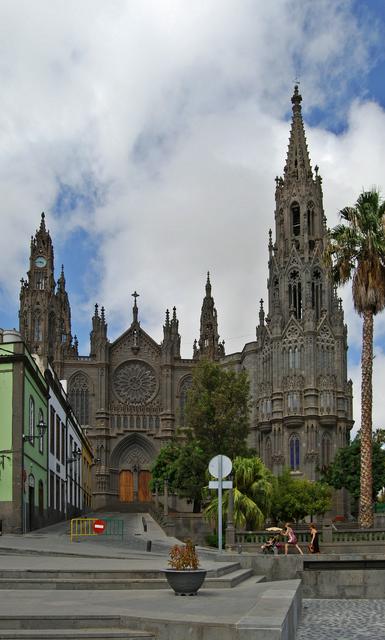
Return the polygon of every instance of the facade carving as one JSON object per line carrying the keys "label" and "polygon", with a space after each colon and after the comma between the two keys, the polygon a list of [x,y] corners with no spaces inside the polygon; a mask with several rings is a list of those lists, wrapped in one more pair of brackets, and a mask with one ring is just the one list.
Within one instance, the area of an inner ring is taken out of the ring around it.
{"label": "facade carving", "polygon": [[199,339],[195,341],[191,359],[181,359],[179,325],[176,310],[166,311],[162,342],[158,344],[141,328],[136,291],[133,295],[132,321],[126,331],[113,342],[109,342],[104,308],[97,305],[91,321],[90,354],[79,356],[76,336],[72,336],[70,309],[63,268],[57,284],[54,277],[54,256],[51,238],[42,215],[40,227],[32,239],[28,278],[22,281],[20,297],[20,330],[30,349],[53,362],[59,378],[68,380],[68,391],[74,409],[93,444],[96,462],[94,468],[94,506],[104,507],[131,496],[148,495],[142,485],[162,444],[168,441],[184,423],[184,410],[193,370],[200,358],[208,358],[228,368],[248,371],[251,387],[251,415],[250,444],[276,474],[288,466],[295,472],[316,480],[320,469],[331,461],[337,449],[346,443],[352,424],[352,384],[347,378],[347,332],[341,303],[322,258],[326,229],[326,220],[323,209],[322,180],[317,167],[311,168],[301,111],[301,97],[296,86],[292,101],[293,113],[288,151],[283,176],[276,178],[275,199],[275,232],[270,231],[268,241],[268,314],[261,299],[255,341],[245,345],[242,352],[225,356],[224,342],[219,340],[217,315],[208,273],[201,313]]}

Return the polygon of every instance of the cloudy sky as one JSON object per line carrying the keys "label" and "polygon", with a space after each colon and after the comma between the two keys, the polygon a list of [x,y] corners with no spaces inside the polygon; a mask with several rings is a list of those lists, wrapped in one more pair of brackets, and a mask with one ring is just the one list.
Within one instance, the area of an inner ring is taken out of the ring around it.
{"label": "cloudy sky", "polygon": [[[165,309],[177,306],[184,357],[191,357],[193,339],[197,337],[206,273],[210,270],[220,329],[228,353],[240,350],[244,343],[254,339],[260,297],[266,298],[268,228],[274,226],[274,176],[282,174],[288,141],[294,79],[299,78],[308,143],[313,166],[318,163],[323,180],[325,209],[330,227],[336,223],[341,207],[354,203],[361,190],[375,185],[385,190],[385,55],[384,51],[385,5],[383,0],[279,0],[268,3],[258,0],[121,0],[110,3],[100,0],[0,1],[0,186],[1,200],[0,267],[0,327],[17,327],[19,280],[27,272],[30,234],[34,233],[44,209],[54,242],[57,275],[63,262],[72,308],[73,332],[79,336],[82,355],[88,353],[90,320],[95,302],[105,305],[111,341],[131,324],[132,291],[138,290],[141,326],[160,342]],[[349,373],[355,384],[355,416],[358,423],[361,322],[352,309],[350,287],[342,292],[349,331]],[[374,425],[385,426],[385,405],[380,401],[385,373],[385,313],[376,319]]]}

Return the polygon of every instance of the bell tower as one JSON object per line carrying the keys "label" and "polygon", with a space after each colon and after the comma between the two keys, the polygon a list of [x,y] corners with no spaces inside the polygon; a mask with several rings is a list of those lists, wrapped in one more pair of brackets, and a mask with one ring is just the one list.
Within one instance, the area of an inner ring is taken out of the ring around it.
{"label": "bell tower", "polygon": [[331,462],[338,448],[347,444],[352,423],[352,387],[347,378],[347,333],[341,301],[332,282],[329,268],[323,257],[327,229],[323,205],[322,180],[317,167],[312,168],[308,151],[301,109],[302,98],[296,85],[292,98],[292,120],[287,157],[282,177],[276,177],[275,200],[275,242],[270,229],[268,243],[268,312],[265,317],[262,301],[257,332],[256,404],[257,408],[257,447],[266,464],[277,474],[287,465],[293,472],[317,480],[320,470]]}
{"label": "bell tower", "polygon": [[54,277],[54,254],[52,242],[49,232],[46,228],[44,212],[42,212],[40,226],[31,238],[29,270],[27,274],[27,279],[21,278],[19,321],[20,331],[32,353],[36,353],[51,360],[61,360],[65,352],[69,354],[73,352],[71,329],[71,312],[67,293],[63,265],[57,286]]}

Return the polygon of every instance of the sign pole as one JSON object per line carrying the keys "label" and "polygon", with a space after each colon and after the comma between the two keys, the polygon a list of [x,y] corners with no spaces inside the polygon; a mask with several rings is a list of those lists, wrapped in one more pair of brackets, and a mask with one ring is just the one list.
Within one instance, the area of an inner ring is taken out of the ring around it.
{"label": "sign pole", "polygon": [[223,456],[219,455],[218,466],[218,546],[219,552],[222,552],[222,479],[223,481],[222,473],[223,475],[222,468],[222,457]]}

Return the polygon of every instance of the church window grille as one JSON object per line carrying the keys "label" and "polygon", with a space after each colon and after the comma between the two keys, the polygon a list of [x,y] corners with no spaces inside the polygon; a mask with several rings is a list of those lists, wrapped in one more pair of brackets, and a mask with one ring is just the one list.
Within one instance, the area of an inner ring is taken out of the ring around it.
{"label": "church window grille", "polygon": [[298,370],[300,367],[300,354],[299,350],[297,346],[293,347],[289,347],[288,352],[289,366],[289,370]]}
{"label": "church window grille", "polygon": [[121,417],[119,414],[116,418],[116,426],[119,431],[121,428]]}
{"label": "church window grille", "polygon": [[290,466],[291,470],[294,471],[298,470],[300,466],[300,439],[297,434],[293,434],[289,440],[289,444]]}
{"label": "church window grille", "polygon": [[296,202],[291,205],[291,211],[292,231],[292,235],[295,236],[299,236],[300,234],[301,229],[300,218],[300,209],[299,205]]}
{"label": "church window grille", "polygon": [[330,464],[331,460],[331,440],[329,435],[328,434],[324,434],[322,438],[321,447],[321,464],[323,468],[325,468]]}
{"label": "church window grille", "polygon": [[272,446],[270,437],[267,437],[265,447],[265,463],[268,468],[271,468],[272,464]]}
{"label": "church window grille", "polygon": [[153,416],[149,416],[149,429],[153,429]]}
{"label": "church window grille", "polygon": [[289,277],[289,305],[290,309],[293,309],[295,317],[300,320],[302,316],[302,296],[300,276],[299,272],[296,270],[290,272]]}
{"label": "church window grille", "polygon": [[85,425],[89,424],[89,388],[87,379],[85,375],[81,373],[79,373],[74,376],[70,382],[70,388],[69,395],[70,403],[81,425]]}
{"label": "church window grille", "polygon": [[141,421],[139,416],[137,416],[136,419],[136,429],[141,429]]}
{"label": "church window grille", "polygon": [[322,306],[322,279],[321,272],[318,268],[313,272],[312,283],[312,306],[315,311],[316,317],[318,320],[320,317]]}
{"label": "church window grille", "polygon": [[131,415],[130,418],[130,429],[134,429],[135,427],[135,423],[134,416]]}
{"label": "church window grille", "polygon": [[126,429],[128,428],[128,416],[124,416],[123,419],[123,428]]}
{"label": "church window grille", "polygon": [[40,316],[35,316],[34,321],[34,342],[38,342],[42,341],[42,333],[41,320]]}
{"label": "church window grille", "polygon": [[193,378],[189,377],[184,379],[181,385],[179,393],[179,404],[180,422],[180,426],[185,426],[185,413],[188,396],[188,393],[192,385],[192,379]]}
{"label": "church window grille", "polygon": [[158,431],[160,424],[159,416],[156,416],[155,419],[155,427]]}
{"label": "church window grille", "polygon": [[287,400],[289,413],[298,413],[300,408],[299,404],[299,396],[298,392],[294,391],[289,391],[291,392],[288,392]]}
{"label": "church window grille", "polygon": [[39,272],[37,273],[36,274],[36,280],[35,278],[36,289],[40,290],[44,290],[45,286],[45,281],[44,274],[40,272]]}
{"label": "church window grille", "polygon": [[34,400],[32,396],[30,396],[29,401],[29,435],[31,439],[31,444],[35,444],[34,443],[33,437],[35,433],[35,404]]}

